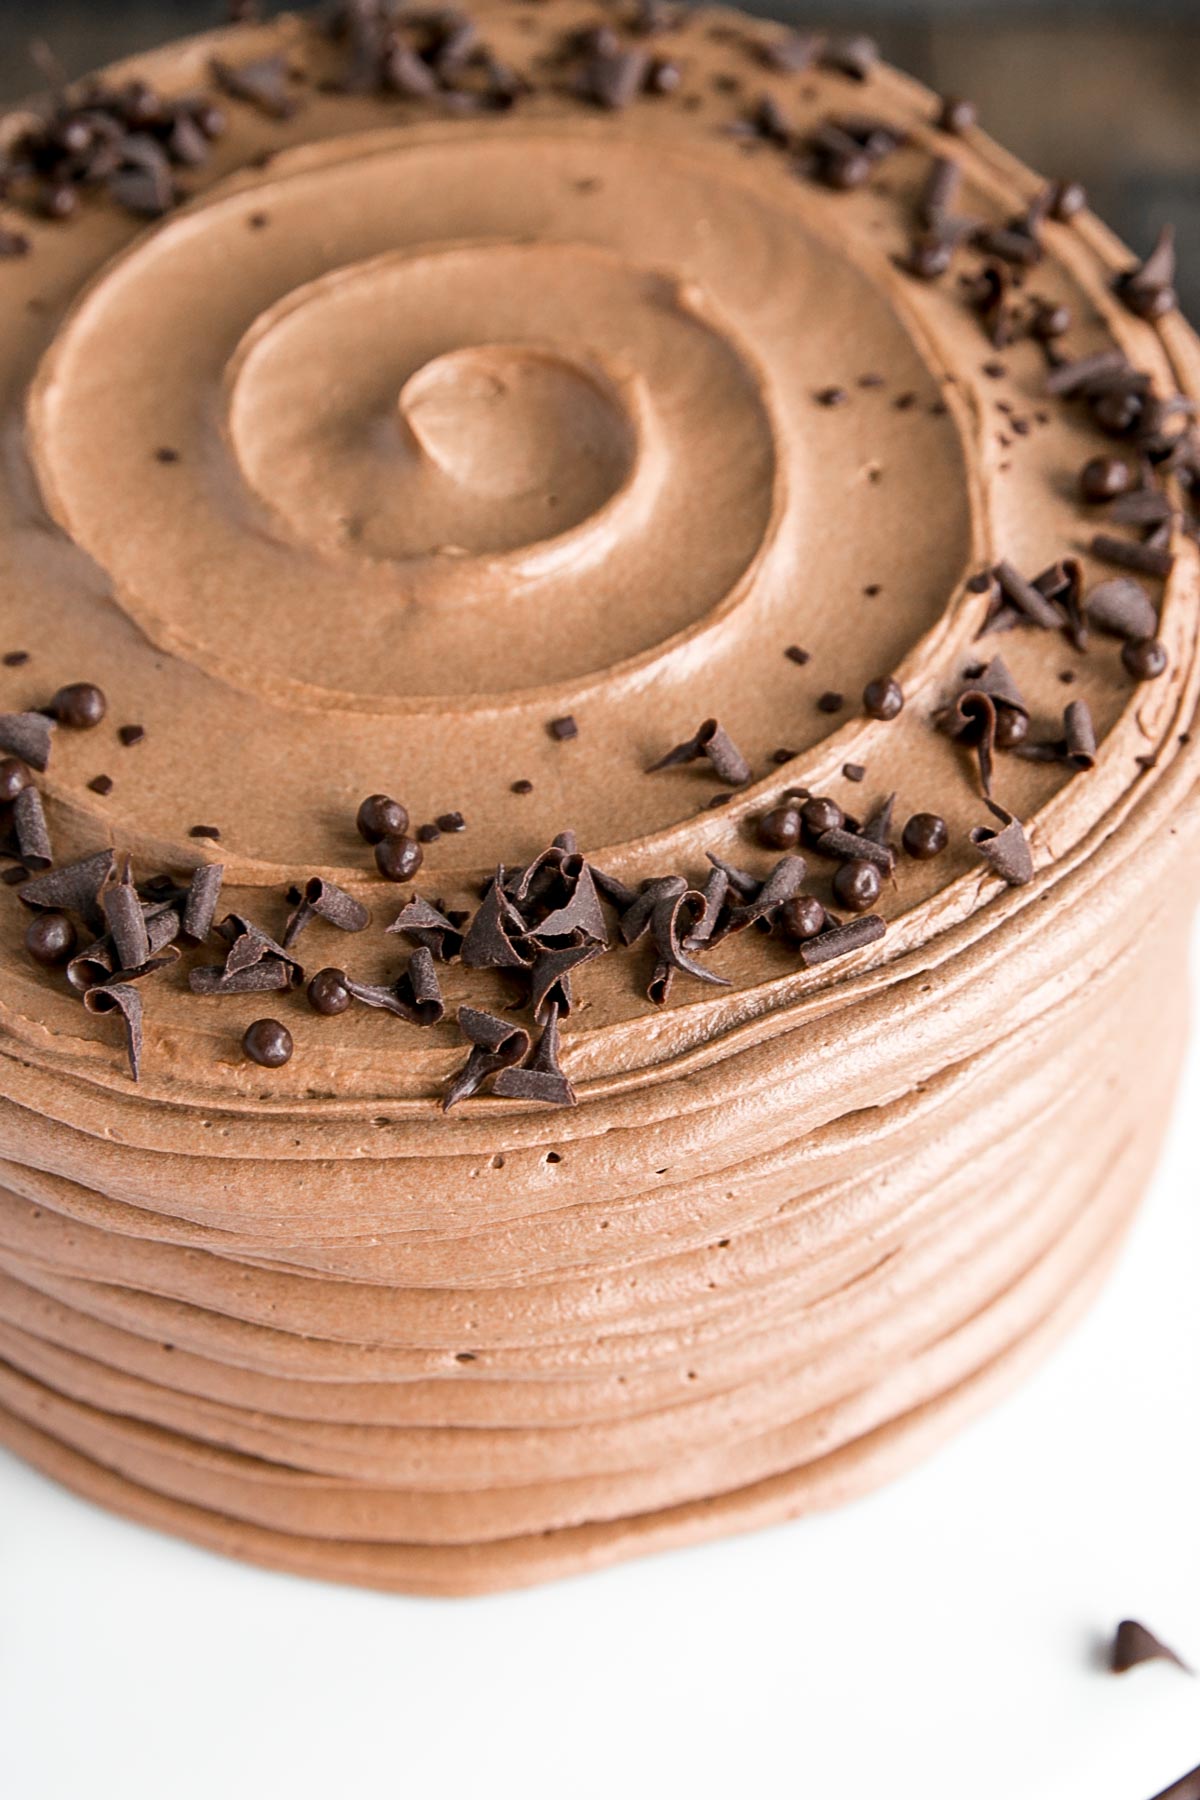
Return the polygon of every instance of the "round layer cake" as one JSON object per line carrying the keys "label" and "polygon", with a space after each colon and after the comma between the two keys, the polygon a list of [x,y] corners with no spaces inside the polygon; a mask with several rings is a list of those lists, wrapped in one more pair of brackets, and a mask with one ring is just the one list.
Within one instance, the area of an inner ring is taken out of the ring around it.
{"label": "round layer cake", "polygon": [[336,16],[241,26],[140,59],[4,121],[0,720],[7,886],[0,907],[0,1441],[79,1492],[145,1522],[262,1564],[384,1588],[451,1594],[526,1583],[836,1504],[900,1470],[1017,1380],[1079,1313],[1107,1269],[1155,1158],[1180,1053],[1195,844],[1200,349],[1174,308],[1169,235],[1139,264],[1091,217],[1075,184],[1030,175],[949,103],[880,66],[864,40],[791,34],[732,13],[497,0],[468,17],[359,2]]}

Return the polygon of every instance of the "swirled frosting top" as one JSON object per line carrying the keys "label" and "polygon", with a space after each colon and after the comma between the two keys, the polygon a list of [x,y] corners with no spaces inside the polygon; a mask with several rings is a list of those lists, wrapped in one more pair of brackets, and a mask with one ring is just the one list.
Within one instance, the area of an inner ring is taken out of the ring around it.
{"label": "swirled frosting top", "polygon": [[[69,220],[6,219],[30,250],[0,261],[5,462],[0,483],[1,709],[35,710],[72,679],[99,683],[110,709],[94,731],[59,729],[41,786],[57,864],[109,845],[142,876],[224,864],[223,907],[280,936],[291,887],[319,875],[366,903],[372,926],[346,938],[316,919],[295,953],[376,984],[395,979],[405,945],[383,931],[412,893],[466,911],[498,863],[513,871],[570,828],[587,858],[628,887],[676,873],[702,887],[710,853],[762,880],[777,858],[757,841],[757,820],[791,788],[830,797],[861,822],[895,792],[895,837],[913,812],[944,817],[950,846],[931,861],[898,852],[875,909],[888,931],[850,955],[808,968],[784,932],[722,934],[704,961],[727,987],[679,975],[663,1008],[646,997],[654,956],[641,944],[596,958],[578,973],[561,1058],[582,1099],[819,1015],[847,982],[879,991],[919,948],[929,966],[1039,897],[1126,818],[1179,755],[1194,703],[1197,613],[1189,411],[1173,397],[1198,391],[1196,343],[1178,317],[1116,291],[1130,260],[1091,216],[1070,211],[973,126],[950,135],[933,96],[888,69],[727,12],[665,17],[482,0],[473,41],[443,62],[417,14],[400,43],[296,18],[188,42],[109,73],[180,101],[223,81],[228,127],[200,160],[174,155],[170,208],[88,192]],[[144,980],[143,1098],[200,1107],[395,1102],[428,1112],[465,1053],[454,1007],[514,1008],[523,992],[497,972],[445,966],[446,1020],[424,1029],[368,1005],[323,1019],[295,996],[196,996],[186,973],[210,948]],[[40,1071],[74,1117],[130,1088],[115,1023],[25,956],[26,911],[12,895],[1,909],[0,1014],[14,1092]],[[1030,719],[1024,754],[997,747],[991,798],[1024,825],[1034,881],[1010,889],[970,835],[991,826],[970,712],[961,742],[938,720],[999,654]],[[1168,663],[1159,679],[1136,681],[1118,635],[1087,629],[1086,593],[1118,572],[1090,545],[1104,531],[1131,545]],[[360,800],[394,793],[417,824],[460,813],[466,828],[430,833],[414,883],[385,883],[354,826]],[[1142,493],[1145,526],[1080,500],[1080,466],[1115,452]],[[749,764],[749,779],[724,786],[706,757],[647,772],[713,717]],[[240,1032],[264,1011],[287,1019],[296,1055],[271,1074],[241,1059]],[[1004,563],[1027,581],[1066,558],[1080,564],[1038,588],[1055,617],[1039,626],[987,572]],[[1062,750],[1064,705],[1085,700],[1098,748],[1072,759]],[[905,697],[899,717],[869,717],[863,688],[892,675]],[[1053,370],[1115,350],[1126,371],[1072,381]],[[807,845],[807,888],[835,912],[833,869]],[[162,180],[153,157],[133,152],[122,175]],[[6,122],[14,158],[31,119]]]}

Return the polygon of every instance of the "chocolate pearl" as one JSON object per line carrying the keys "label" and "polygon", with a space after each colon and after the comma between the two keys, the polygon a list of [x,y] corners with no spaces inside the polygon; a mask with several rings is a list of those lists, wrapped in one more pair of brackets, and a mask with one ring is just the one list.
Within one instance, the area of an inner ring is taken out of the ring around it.
{"label": "chocolate pearl", "polygon": [[388,881],[399,883],[413,879],[422,866],[424,855],[421,845],[412,838],[402,836],[385,838],[375,846],[375,861],[380,874]]}
{"label": "chocolate pearl", "polygon": [[277,1020],[266,1018],[255,1021],[247,1029],[242,1040],[243,1053],[250,1060],[263,1067],[276,1069],[289,1061],[293,1053],[293,1040],[287,1028]]}
{"label": "chocolate pearl", "polygon": [[801,814],[804,828],[814,841],[827,831],[841,829],[845,822],[844,812],[836,802],[829,797],[815,796],[804,803]]}
{"label": "chocolate pearl", "polygon": [[682,73],[678,65],[666,59],[656,58],[651,64],[646,77],[646,90],[652,94],[663,95],[675,92],[679,87],[682,77]]}
{"label": "chocolate pearl", "polygon": [[910,817],[903,830],[902,843],[906,853],[918,860],[929,860],[942,853],[948,845],[949,835],[945,820],[938,815],[922,811]]}
{"label": "chocolate pearl", "polygon": [[1028,717],[1018,709],[1001,704],[996,709],[995,746],[1001,750],[1014,748],[1026,739],[1029,727]]}
{"label": "chocolate pearl", "polygon": [[814,896],[798,895],[787,901],[781,909],[781,918],[784,930],[788,936],[798,942],[806,941],[818,935],[825,926],[827,917],[824,907]]}
{"label": "chocolate pearl", "polygon": [[31,783],[32,777],[25,764],[15,757],[7,757],[0,761],[0,804],[11,804],[20,792]]}
{"label": "chocolate pearl", "polygon": [[977,120],[977,109],[971,101],[961,98],[948,96],[944,100],[936,122],[939,129],[956,135],[961,135],[974,126]]}
{"label": "chocolate pearl", "polygon": [[1127,462],[1116,456],[1094,457],[1086,463],[1080,473],[1080,487],[1084,500],[1091,504],[1100,504],[1126,493],[1133,486],[1134,474]]}
{"label": "chocolate pearl", "polygon": [[1072,323],[1072,314],[1070,308],[1064,304],[1053,305],[1043,302],[1038,305],[1031,323],[1031,329],[1034,336],[1041,341],[1048,342],[1064,335],[1070,330]]}
{"label": "chocolate pearl", "polygon": [[1071,180],[1057,182],[1054,186],[1049,215],[1058,222],[1067,222],[1084,209],[1087,204],[1087,192],[1081,183]]}
{"label": "chocolate pearl", "polygon": [[335,1016],[345,1012],[349,1008],[352,997],[346,984],[346,973],[341,969],[330,967],[317,972],[310,981],[307,988],[307,997],[311,1008],[321,1016]]}
{"label": "chocolate pearl", "polygon": [[213,140],[223,135],[227,123],[224,111],[212,102],[202,101],[196,103],[192,110],[192,116],[197,127],[206,138]]}
{"label": "chocolate pearl", "polygon": [[1142,415],[1143,405],[1141,397],[1134,392],[1111,392],[1098,395],[1088,402],[1093,418],[1098,427],[1108,435],[1117,436],[1129,435]]}
{"label": "chocolate pearl", "polygon": [[801,834],[801,817],[798,807],[781,805],[770,810],[759,818],[757,825],[757,834],[760,843],[769,848],[780,850],[790,850],[799,842]]}
{"label": "chocolate pearl", "polygon": [[1141,682],[1157,679],[1164,673],[1168,665],[1167,650],[1159,639],[1150,638],[1126,642],[1122,647],[1121,660],[1128,674],[1135,680]]}
{"label": "chocolate pearl", "polygon": [[404,837],[409,823],[409,813],[403,805],[386,795],[374,794],[365,799],[359,807],[356,819],[358,832],[368,844],[375,845],[384,839]]}
{"label": "chocolate pearl", "polygon": [[86,681],[66,685],[57,691],[50,704],[50,711],[59,724],[70,729],[82,730],[93,728],[101,722],[107,710],[106,697],[100,688]]}
{"label": "chocolate pearl", "polygon": [[879,898],[882,888],[882,876],[875,864],[864,860],[853,860],[841,865],[834,876],[833,887],[835,898],[841,906],[857,914],[869,911]]}
{"label": "chocolate pearl", "polygon": [[77,941],[75,927],[67,916],[61,912],[49,911],[40,914],[32,920],[25,932],[25,946],[33,961],[45,967],[52,967],[69,960],[75,949]]}
{"label": "chocolate pearl", "polygon": [[883,722],[891,721],[898,716],[904,706],[904,696],[899,684],[892,676],[869,681],[863,692],[863,707],[869,716]]}

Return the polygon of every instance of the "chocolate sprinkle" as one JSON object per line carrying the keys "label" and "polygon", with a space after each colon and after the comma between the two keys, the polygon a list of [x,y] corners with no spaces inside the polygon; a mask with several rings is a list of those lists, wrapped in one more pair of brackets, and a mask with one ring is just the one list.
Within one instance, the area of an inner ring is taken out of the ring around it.
{"label": "chocolate sprinkle", "polygon": [[530,1046],[529,1033],[523,1028],[474,1008],[462,1006],[457,1014],[460,1030],[472,1047],[466,1063],[447,1089],[442,1102],[443,1111],[448,1111],[462,1100],[476,1094],[490,1076],[524,1061]]}
{"label": "chocolate sprinkle", "polygon": [[199,865],[193,872],[184,903],[182,922],[182,933],[193,942],[203,942],[211,930],[224,875],[224,865],[217,863]]}
{"label": "chocolate sprinkle", "polygon": [[994,873],[1011,886],[1023,886],[1032,880],[1034,871],[1030,849],[1022,823],[1003,808],[989,800],[990,809],[1001,825],[1000,832],[988,827],[975,827],[970,834],[970,839]]}
{"label": "chocolate sprinkle", "polygon": [[1167,1661],[1188,1673],[1193,1673],[1188,1665],[1153,1633],[1139,1622],[1131,1619],[1123,1619],[1118,1625],[1111,1647],[1109,1665],[1113,1673],[1122,1674],[1146,1662],[1157,1660]]}
{"label": "chocolate sprinkle", "polygon": [[140,1064],[143,1040],[141,995],[135,987],[124,982],[90,986],[82,993],[85,1009],[98,1016],[117,1011],[121,1014],[124,1026],[126,1051],[132,1078],[136,1083],[140,1078]]}
{"label": "chocolate sprinkle", "polygon": [[720,779],[733,786],[741,785],[750,779],[751,771],[749,763],[714,717],[704,721],[693,738],[678,745],[648,769],[650,773],[689,762],[706,755]]}
{"label": "chocolate sprinkle", "polygon": [[813,968],[851,953],[878,941],[885,935],[886,925],[879,915],[869,914],[832,928],[801,943],[798,956],[804,968]]}
{"label": "chocolate sprinkle", "polygon": [[1159,578],[1169,578],[1174,566],[1174,554],[1168,549],[1121,539],[1107,534],[1097,534],[1092,538],[1090,546],[1092,554],[1101,560]]}
{"label": "chocolate sprinkle", "polygon": [[815,845],[819,853],[845,861],[865,861],[890,874],[894,867],[895,860],[894,853],[887,844],[842,828],[837,828],[821,833]]}
{"label": "chocolate sprinkle", "polygon": [[21,859],[27,868],[37,870],[48,869],[54,860],[40,792],[30,784],[19,792],[13,804],[13,824]]}
{"label": "chocolate sprinkle", "polygon": [[0,714],[0,750],[18,757],[32,768],[44,773],[48,764],[54,727],[54,722],[44,714],[35,712]]}

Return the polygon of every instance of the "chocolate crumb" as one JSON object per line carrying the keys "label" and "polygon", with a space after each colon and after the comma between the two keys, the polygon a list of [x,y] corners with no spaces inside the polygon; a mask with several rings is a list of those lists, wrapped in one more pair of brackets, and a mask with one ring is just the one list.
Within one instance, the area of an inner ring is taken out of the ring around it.
{"label": "chocolate crumb", "polygon": [[1187,1664],[1152,1632],[1138,1621],[1124,1618],[1118,1625],[1110,1650],[1109,1667],[1113,1673],[1122,1674],[1146,1662],[1157,1660],[1167,1661],[1187,1673],[1194,1673]]}
{"label": "chocolate crumb", "polygon": [[221,837],[221,829],[210,825],[195,825],[189,828],[189,837],[219,841]]}
{"label": "chocolate crumb", "polygon": [[572,715],[565,715],[550,721],[547,728],[551,737],[557,741],[568,741],[578,737],[578,724]]}
{"label": "chocolate crumb", "polygon": [[533,782],[527,779],[523,778],[511,782],[510,791],[516,795],[527,795],[533,791]]}
{"label": "chocolate crumb", "polygon": [[87,786],[93,792],[104,798],[112,792],[114,785],[113,779],[106,774],[99,774],[88,781]]}
{"label": "chocolate crumb", "polygon": [[811,660],[811,653],[797,645],[789,645],[785,651],[785,655],[795,664],[803,666]]}
{"label": "chocolate crumb", "polygon": [[118,728],[117,736],[121,744],[126,747],[130,747],[142,741],[146,735],[144,726],[136,724],[127,724]]}

